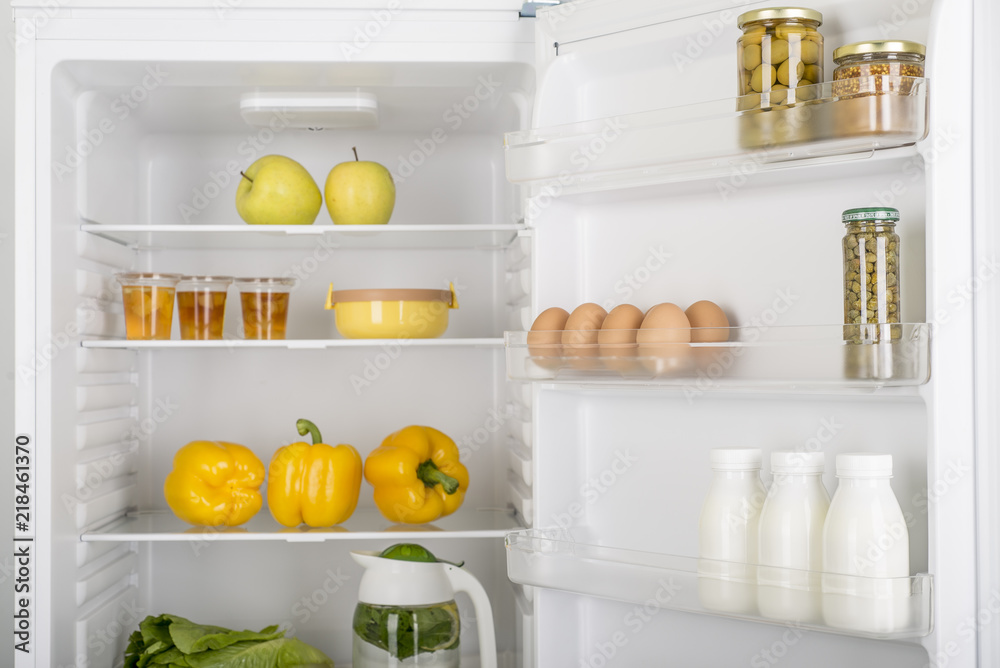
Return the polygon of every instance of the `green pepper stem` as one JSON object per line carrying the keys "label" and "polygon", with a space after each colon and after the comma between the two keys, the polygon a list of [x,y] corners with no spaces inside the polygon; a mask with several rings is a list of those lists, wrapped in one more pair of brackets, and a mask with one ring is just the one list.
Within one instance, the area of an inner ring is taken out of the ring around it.
{"label": "green pepper stem", "polygon": [[429,459],[418,466],[417,471],[417,476],[427,487],[433,487],[440,483],[447,495],[452,495],[459,489],[459,482],[454,478],[440,471],[433,461]]}
{"label": "green pepper stem", "polygon": [[301,436],[305,436],[307,433],[311,435],[314,445],[322,442],[322,438],[318,427],[311,421],[304,419],[299,419],[296,423],[296,427],[298,432]]}

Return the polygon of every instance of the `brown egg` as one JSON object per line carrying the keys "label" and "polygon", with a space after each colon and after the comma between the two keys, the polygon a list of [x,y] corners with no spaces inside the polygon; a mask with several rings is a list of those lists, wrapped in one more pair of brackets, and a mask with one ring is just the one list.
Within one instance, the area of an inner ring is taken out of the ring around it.
{"label": "brown egg", "polygon": [[[596,357],[599,351],[597,344],[598,333],[607,315],[606,311],[598,305],[593,303],[585,303],[575,309],[570,315],[563,332],[561,341],[564,355],[568,357]],[[595,366],[595,362],[585,362],[581,363],[578,359],[574,366],[581,368],[591,368]]]}
{"label": "brown egg", "polygon": [[552,307],[539,314],[527,335],[527,341],[529,349],[529,353],[532,357],[547,358],[559,357],[562,353],[560,344],[563,330],[570,315],[566,310],[558,307]]}
{"label": "brown egg", "polygon": [[529,343],[548,344],[560,344],[562,333],[570,316],[566,310],[558,307],[552,307],[541,312],[534,321],[527,338]]}
{"label": "brown egg", "polygon": [[[710,301],[704,300],[691,305],[686,312],[692,326],[692,343],[723,343],[728,341],[730,334],[728,318],[719,306]],[[721,372],[730,368],[736,359],[729,346],[694,346],[694,358],[698,367],[710,373],[713,378],[717,377]]]}
{"label": "brown egg", "polygon": [[689,343],[691,339],[690,323],[684,312],[677,305],[670,303],[663,303],[653,307],[646,313],[637,336],[637,343]]}
{"label": "brown egg", "polygon": [[604,354],[603,349],[605,345],[617,346],[620,350],[623,344],[634,344],[636,340],[636,331],[641,327],[644,317],[643,312],[635,306],[628,304],[623,304],[614,308],[606,317],[598,334],[598,341],[602,347],[602,355]]}
{"label": "brown egg", "polygon": [[607,316],[607,312],[597,304],[591,303],[585,303],[575,309],[570,315],[565,325],[561,341],[564,346],[570,346],[582,344],[597,344],[597,334]]}
{"label": "brown egg", "polygon": [[726,315],[719,306],[710,301],[702,300],[690,306],[685,313],[693,329],[691,335],[691,342],[698,343],[723,342],[728,341],[730,324]]}
{"label": "brown egg", "polygon": [[655,306],[648,311],[637,334],[638,353],[644,367],[649,371],[657,375],[670,375],[684,372],[691,365],[691,348],[689,344],[691,337],[690,323],[682,310],[674,304],[664,303]]}
{"label": "brown egg", "polygon": [[605,367],[626,374],[635,367],[636,345],[636,334],[642,323],[644,316],[643,312],[635,306],[627,304],[622,304],[611,310],[598,333],[598,340],[601,358]]}

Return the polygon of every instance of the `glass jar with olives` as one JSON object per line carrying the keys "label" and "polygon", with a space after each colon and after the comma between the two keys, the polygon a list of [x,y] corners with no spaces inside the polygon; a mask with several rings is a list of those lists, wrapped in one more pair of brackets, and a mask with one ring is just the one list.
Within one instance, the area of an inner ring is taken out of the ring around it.
{"label": "glass jar with olives", "polygon": [[808,87],[823,82],[823,38],[818,29],[822,22],[822,14],[815,10],[792,7],[776,7],[750,11],[740,15],[736,21],[743,34],[738,40],[737,56],[738,64],[738,90],[741,97],[740,109],[766,108],[812,99],[816,94],[815,89]]}
{"label": "glass jar with olives", "polygon": [[847,231],[843,239],[844,287],[844,334],[846,340],[855,343],[882,342],[900,338],[900,274],[899,270],[900,242],[894,228],[899,219],[898,209],[882,207],[870,207],[845,210],[841,216]]}

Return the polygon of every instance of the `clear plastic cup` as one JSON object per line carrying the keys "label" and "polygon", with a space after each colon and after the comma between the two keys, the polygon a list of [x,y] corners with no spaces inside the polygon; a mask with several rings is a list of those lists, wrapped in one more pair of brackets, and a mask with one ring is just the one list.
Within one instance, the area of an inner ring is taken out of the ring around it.
{"label": "clear plastic cup", "polygon": [[138,272],[123,272],[115,275],[116,280],[122,285],[127,338],[131,340],[170,340],[175,292],[175,288],[182,276],[175,274],[146,273]]}
{"label": "clear plastic cup", "polygon": [[223,330],[228,287],[233,283],[233,277],[221,276],[184,276],[176,287],[176,296],[181,338],[185,340],[219,340],[223,338]]}
{"label": "clear plastic cup", "polygon": [[250,340],[280,340],[286,338],[286,328],[290,291],[295,285],[295,279],[287,278],[235,278],[234,283],[240,292],[244,329],[244,338]]}

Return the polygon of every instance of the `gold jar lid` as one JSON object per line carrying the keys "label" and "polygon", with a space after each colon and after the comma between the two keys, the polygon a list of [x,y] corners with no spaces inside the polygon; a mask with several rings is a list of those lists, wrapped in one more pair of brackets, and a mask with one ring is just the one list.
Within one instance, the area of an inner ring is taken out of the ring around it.
{"label": "gold jar lid", "polygon": [[880,53],[900,53],[924,56],[926,52],[926,47],[918,42],[897,40],[898,41],[872,41],[852,43],[835,49],[832,56],[835,61],[842,58],[856,55]]}
{"label": "gold jar lid", "polygon": [[773,7],[749,11],[742,14],[737,18],[737,26],[741,29],[748,23],[765,20],[798,20],[813,21],[820,25],[822,24],[822,14],[818,11],[810,9],[798,7]]}

